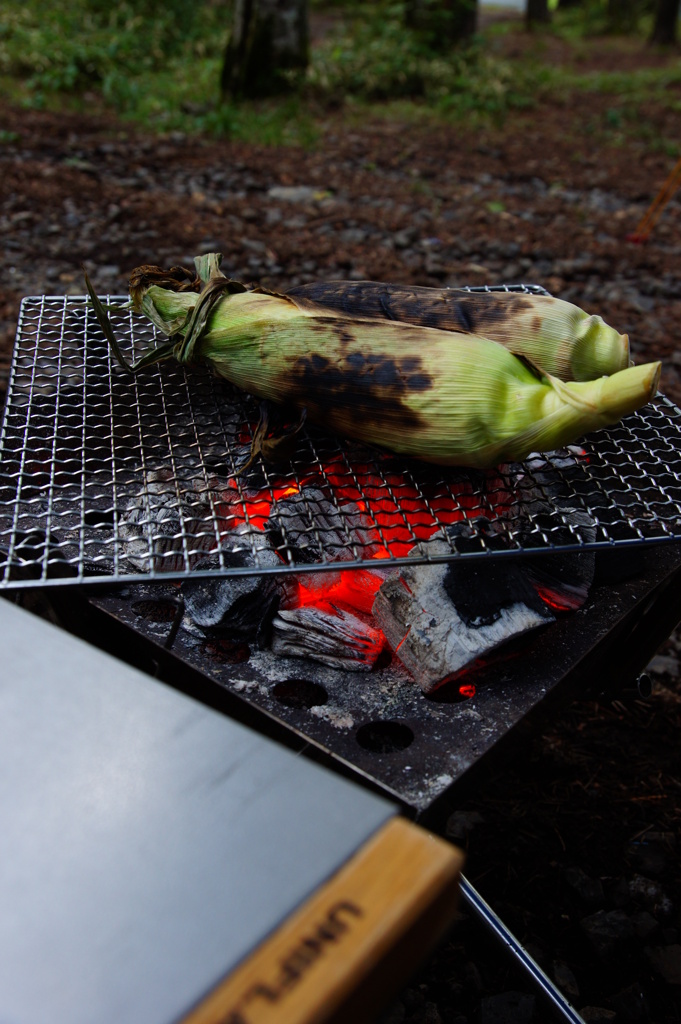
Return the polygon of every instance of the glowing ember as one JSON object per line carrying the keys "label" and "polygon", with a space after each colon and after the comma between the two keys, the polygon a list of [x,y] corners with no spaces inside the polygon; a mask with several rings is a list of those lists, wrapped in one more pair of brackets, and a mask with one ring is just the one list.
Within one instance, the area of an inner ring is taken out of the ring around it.
{"label": "glowing ember", "polygon": [[[370,670],[384,646],[389,646],[427,693],[447,682],[460,699],[471,699],[477,691],[469,676],[482,662],[481,654],[553,618],[548,610],[567,611],[579,606],[588,591],[588,581],[580,592],[579,572],[566,581],[551,571],[528,572],[529,604],[516,595],[511,602],[498,579],[490,581],[491,611],[468,619],[467,597],[472,577],[456,581],[438,558],[455,550],[465,553],[505,547],[501,524],[523,514],[536,527],[535,508],[543,509],[543,498],[510,469],[468,475],[463,473],[448,484],[427,475],[396,471],[390,459],[370,463],[351,461],[340,451],[289,481],[254,489],[250,475],[232,478],[217,495],[216,512],[225,533],[236,530],[266,534],[271,556],[286,565],[301,565],[300,576],[289,576],[281,586],[276,627],[277,642],[282,651],[314,651],[326,664],[345,665],[343,642],[355,645],[350,667]],[[380,563],[409,556],[417,545],[437,557],[431,567],[421,566],[414,577],[410,566],[398,571]],[[441,592],[432,608],[432,588],[420,581],[424,571],[437,574]],[[370,560],[378,562],[376,569],[342,567],[344,560]],[[313,572],[313,563],[324,561],[328,567],[322,572]],[[444,585],[455,587],[459,602]],[[440,663],[446,647],[448,661]]]}

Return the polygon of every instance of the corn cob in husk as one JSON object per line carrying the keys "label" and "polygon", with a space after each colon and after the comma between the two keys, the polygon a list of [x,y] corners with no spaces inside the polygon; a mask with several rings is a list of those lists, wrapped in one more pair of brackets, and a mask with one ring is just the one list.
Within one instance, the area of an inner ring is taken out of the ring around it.
{"label": "corn cob in husk", "polygon": [[[302,311],[319,316],[341,314],[351,318],[390,320],[462,334],[479,335],[498,342],[515,354],[525,356],[546,372],[566,381],[590,380],[625,369],[630,363],[628,336],[607,325],[598,314],[589,315],[577,305],[549,295],[498,291],[470,291],[454,288],[432,288],[371,282],[326,281],[302,285],[290,289],[287,295]],[[132,282],[133,294],[138,293],[151,283],[176,290],[201,290],[201,279],[178,266],[167,272],[154,267],[143,267],[135,271]]]}
{"label": "corn cob in husk", "polygon": [[549,295],[503,291],[471,292],[464,289],[409,286],[363,281],[356,282],[328,281],[294,287],[287,295],[303,308],[314,311],[324,307],[352,316],[369,316],[460,333],[479,335],[495,340],[516,354],[525,356],[545,371],[564,380],[589,380],[614,373],[629,366],[629,338],[606,324],[600,316],[588,314],[576,305]]}
{"label": "corn cob in husk", "polygon": [[[258,397],[306,409],[309,420],[339,433],[408,456],[442,464],[486,468],[503,461],[522,460],[533,451],[550,450],[572,442],[587,432],[612,423],[649,401],[657,391],[660,363],[628,368],[598,380],[566,383],[544,372],[489,338],[461,334],[454,345],[449,331],[374,318],[350,317],[334,310],[303,309],[292,299],[260,289],[248,290],[221,275],[217,255],[197,259],[197,268],[205,286],[200,296],[192,291],[176,291],[153,284],[152,268],[143,268],[131,278],[132,307],[145,314],[171,340],[138,360],[135,369],[161,359],[174,358],[183,363],[206,363],[219,375]],[[107,336],[121,358],[109,327]],[[105,315],[99,305],[99,314],[104,326]]]}

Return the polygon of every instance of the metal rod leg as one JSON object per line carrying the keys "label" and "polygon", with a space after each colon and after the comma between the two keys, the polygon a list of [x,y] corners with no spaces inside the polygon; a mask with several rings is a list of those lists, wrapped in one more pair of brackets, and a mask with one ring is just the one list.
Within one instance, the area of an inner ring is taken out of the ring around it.
{"label": "metal rod leg", "polygon": [[571,1024],[586,1024],[583,1018],[565,998],[553,982],[534,960],[497,915],[465,877],[460,877],[460,890],[463,899],[488,928],[509,948],[533,982],[550,1001],[563,1018]]}

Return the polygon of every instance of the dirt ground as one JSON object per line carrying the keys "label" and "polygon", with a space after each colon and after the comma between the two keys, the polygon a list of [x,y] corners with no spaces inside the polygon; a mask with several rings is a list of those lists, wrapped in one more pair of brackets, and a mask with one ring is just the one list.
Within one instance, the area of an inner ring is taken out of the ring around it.
{"label": "dirt ground", "polygon": [[[0,107],[0,385],[5,386],[22,295],[83,293],[81,265],[86,264],[100,293],[121,294],[130,271],[139,264],[188,264],[200,252],[220,250],[229,276],[280,288],[320,278],[363,278],[428,285],[535,283],[598,314],[630,337],[634,360],[663,359],[662,391],[681,403],[681,203],[673,198],[646,245],[627,240],[675,164],[668,142],[679,140],[679,117],[653,102],[638,110],[638,130],[623,132],[617,96],[592,95],[586,100],[545,103],[514,115],[503,127],[468,130],[429,123],[358,122],[330,113],[317,148],[307,151],[146,134],[114,119]],[[590,1022],[681,1022],[681,874],[678,869],[681,699],[678,638],[673,637],[653,665],[655,685],[651,702],[580,703],[528,748],[526,756],[462,811],[450,833],[469,850],[469,875]],[[550,1019],[514,975],[463,926],[447,940],[384,1016],[386,1024],[528,1024]],[[576,57],[556,42],[544,44],[547,61],[579,60],[580,66],[623,69],[665,59],[630,44],[584,47]],[[612,941],[598,943],[586,920],[598,914]],[[520,34],[503,43],[509,56],[537,42]]]}

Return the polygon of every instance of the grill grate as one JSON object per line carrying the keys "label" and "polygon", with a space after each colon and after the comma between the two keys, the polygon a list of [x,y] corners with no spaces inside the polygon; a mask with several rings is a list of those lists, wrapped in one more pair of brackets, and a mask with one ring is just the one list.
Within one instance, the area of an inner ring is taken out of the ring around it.
{"label": "grill grate", "polygon": [[[289,464],[272,468],[259,461],[242,473],[260,412],[256,400],[205,372],[163,363],[132,378],[116,365],[84,297],[41,297],[23,299],[0,443],[0,588],[70,582],[108,582],[294,571],[373,566],[455,558],[506,557],[547,552],[608,548],[681,540],[681,412],[663,396],[617,426],[591,435],[582,445],[488,471],[452,471],[405,460],[308,428]],[[156,338],[152,326],[131,312],[111,314],[121,346],[137,357]]]}

